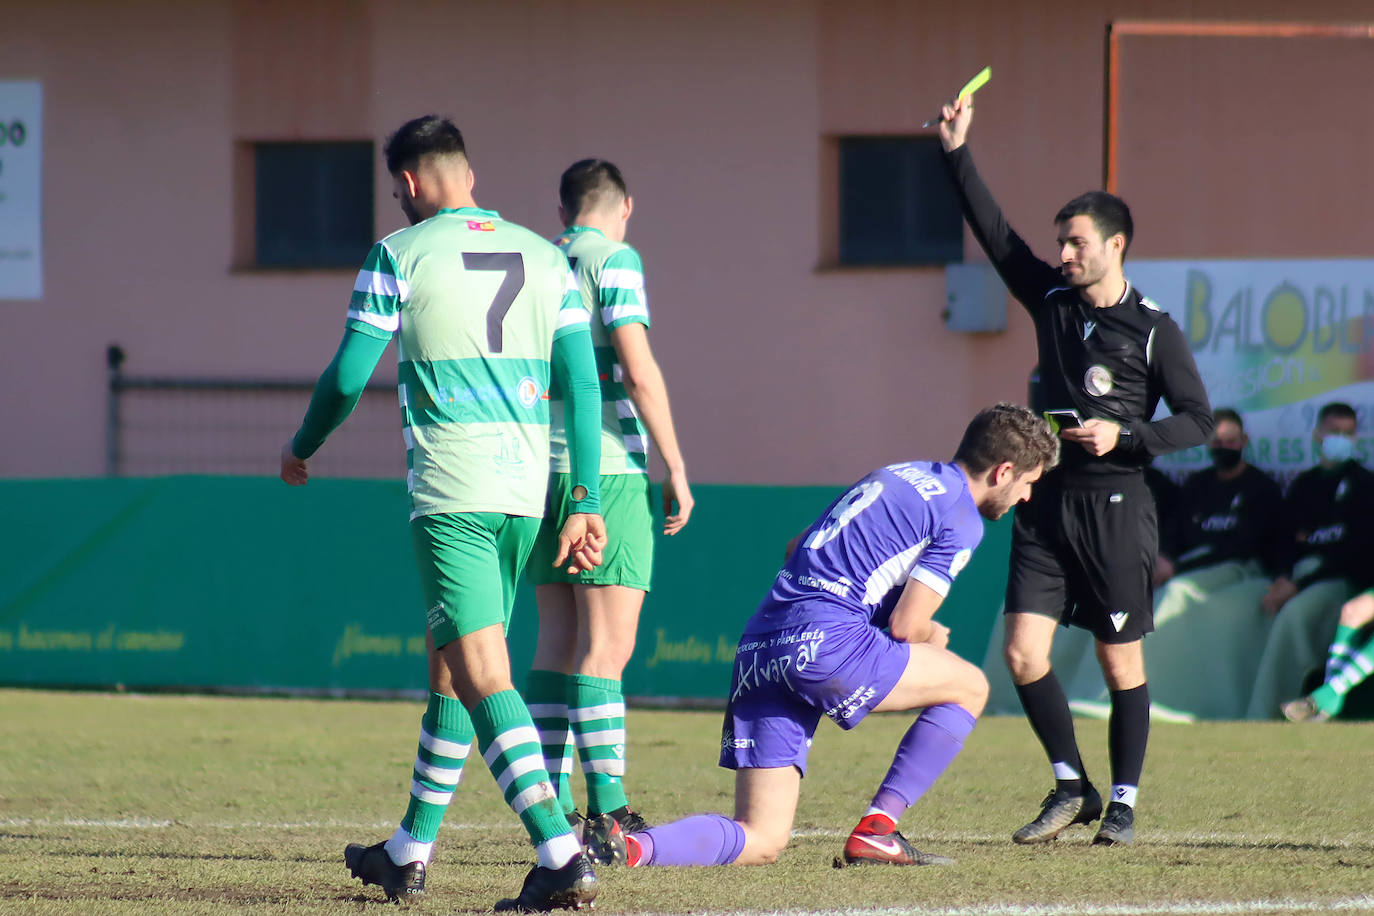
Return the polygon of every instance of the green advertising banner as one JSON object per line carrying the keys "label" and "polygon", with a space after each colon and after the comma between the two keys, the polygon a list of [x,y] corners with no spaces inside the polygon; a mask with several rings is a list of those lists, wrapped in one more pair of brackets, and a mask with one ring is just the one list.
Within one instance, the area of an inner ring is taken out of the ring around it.
{"label": "green advertising banner", "polygon": [[[425,688],[424,617],[407,530],[408,502],[401,482],[319,480],[297,489],[263,478],[170,477],[142,479],[0,481],[0,678],[9,685],[363,692],[421,691]],[[727,688],[736,638],[781,564],[783,546],[825,507],[840,488],[698,486],[696,512],[684,533],[659,540],[655,583],[642,615],[637,652],[624,674],[627,695],[720,702]],[[951,649],[980,663],[1004,587],[1010,525],[990,522],[983,544],[938,616],[952,628]],[[510,633],[517,685],[530,662],[537,625],[532,589],[521,589]]]}

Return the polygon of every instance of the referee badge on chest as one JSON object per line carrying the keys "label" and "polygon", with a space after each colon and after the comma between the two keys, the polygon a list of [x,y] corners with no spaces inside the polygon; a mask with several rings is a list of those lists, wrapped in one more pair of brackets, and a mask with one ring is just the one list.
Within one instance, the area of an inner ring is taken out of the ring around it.
{"label": "referee badge on chest", "polygon": [[1100,397],[1108,394],[1114,389],[1114,379],[1110,370],[1101,365],[1093,365],[1086,372],[1084,378],[1084,388],[1089,394]]}

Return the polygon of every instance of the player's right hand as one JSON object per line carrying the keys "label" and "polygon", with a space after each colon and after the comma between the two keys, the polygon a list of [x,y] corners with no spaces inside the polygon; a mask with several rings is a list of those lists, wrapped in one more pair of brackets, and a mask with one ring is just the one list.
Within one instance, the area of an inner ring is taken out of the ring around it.
{"label": "player's right hand", "polygon": [[575,513],[568,516],[559,534],[559,551],[552,565],[557,568],[567,562],[566,572],[571,575],[590,570],[600,565],[603,559],[603,552],[607,542],[607,536],[603,516],[595,513]]}
{"label": "player's right hand", "polygon": [[943,120],[938,125],[939,134],[943,148],[946,152],[950,152],[965,144],[974,109],[971,95],[943,106],[941,112]]}
{"label": "player's right hand", "polygon": [[299,458],[294,454],[292,440],[283,445],[281,452],[281,464],[280,477],[287,484],[293,486],[304,486],[308,481],[307,460]]}
{"label": "player's right hand", "polygon": [[933,620],[930,623],[930,632],[923,642],[934,647],[943,649],[948,647],[950,631],[948,627]]}

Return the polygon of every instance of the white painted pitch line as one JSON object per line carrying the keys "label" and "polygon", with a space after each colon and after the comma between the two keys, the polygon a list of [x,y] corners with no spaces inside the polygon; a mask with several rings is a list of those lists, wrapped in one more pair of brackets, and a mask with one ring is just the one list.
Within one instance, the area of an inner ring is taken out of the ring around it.
{"label": "white painted pitch line", "polygon": [[[197,829],[242,830],[257,829],[274,830],[309,829],[393,829],[394,821],[350,821],[330,819],[289,822],[243,821],[222,821],[204,822],[142,817],[106,819],[74,818],[0,818],[0,828],[35,827],[56,828],[127,829],[165,829],[178,826]],[[1328,848],[1368,848],[1368,837],[1341,838],[1323,837],[1318,841],[1289,835],[1210,832],[1150,832],[1147,841],[1167,845],[1182,845],[1201,842],[1229,843],[1250,845],[1313,844]],[[910,834],[917,842],[948,843],[998,843],[1009,840],[1009,834],[941,831],[925,833],[914,831]],[[483,823],[445,822],[442,827],[444,831],[469,829],[502,830],[517,834],[522,828],[513,820],[503,820]],[[800,829],[792,831],[792,838],[845,838],[850,831],[832,829]]]}
{"label": "white painted pitch line", "polygon": [[1280,900],[1206,901],[1134,904],[1052,904],[1048,905],[990,904],[968,907],[901,907],[806,910],[754,910],[732,911],[731,916],[1184,916],[1197,913],[1204,916],[1282,912],[1303,913],[1369,910],[1374,909],[1374,895],[1333,900]]}

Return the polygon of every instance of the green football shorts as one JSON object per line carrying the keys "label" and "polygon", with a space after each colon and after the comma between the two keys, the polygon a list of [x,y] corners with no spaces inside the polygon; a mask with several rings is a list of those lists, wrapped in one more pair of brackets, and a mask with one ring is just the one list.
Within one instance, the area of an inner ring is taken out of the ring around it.
{"label": "green football shorts", "polygon": [[439,514],[419,517],[411,521],[412,538],[428,622],[436,648],[479,629],[498,623],[508,630],[518,582],[538,530],[539,519],[493,512]]}
{"label": "green football shorts", "polygon": [[608,534],[608,542],[603,554],[603,563],[594,570],[576,575],[566,574],[566,567],[554,568],[552,564],[558,549],[558,534],[566,520],[570,474],[554,473],[551,477],[545,514],[531,555],[528,569],[531,584],[539,585],[563,583],[593,585],[620,585],[648,592],[650,587],[654,547],[653,517],[649,479],[645,474],[623,474],[603,475],[600,479],[600,503]]}

